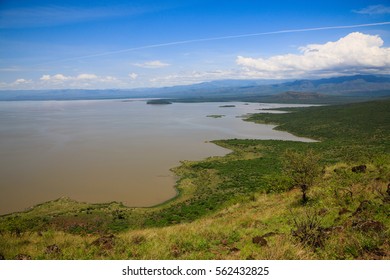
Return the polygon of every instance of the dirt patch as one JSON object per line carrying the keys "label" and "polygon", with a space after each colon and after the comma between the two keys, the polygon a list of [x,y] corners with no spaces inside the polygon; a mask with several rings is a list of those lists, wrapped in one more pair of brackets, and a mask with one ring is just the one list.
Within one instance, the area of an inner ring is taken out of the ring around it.
{"label": "dirt patch", "polygon": [[52,255],[61,254],[61,250],[56,244],[52,244],[52,245],[47,246],[45,250],[45,253],[49,255]]}
{"label": "dirt patch", "polygon": [[115,237],[113,234],[109,234],[111,235],[102,236],[97,239],[90,244],[96,246],[97,246],[105,250],[110,250],[114,247],[115,243]]}
{"label": "dirt patch", "polygon": [[20,254],[16,255],[14,259],[17,260],[32,260],[32,257],[30,255],[24,254]]}
{"label": "dirt patch", "polygon": [[252,243],[256,244],[262,247],[264,246],[268,246],[266,245],[268,244],[266,239],[262,236],[256,236],[252,238]]}
{"label": "dirt patch", "polygon": [[360,221],[355,221],[352,225],[354,228],[360,231],[366,232],[367,231],[373,231],[380,232],[384,230],[385,228],[384,224],[381,222],[373,220],[358,220]]}

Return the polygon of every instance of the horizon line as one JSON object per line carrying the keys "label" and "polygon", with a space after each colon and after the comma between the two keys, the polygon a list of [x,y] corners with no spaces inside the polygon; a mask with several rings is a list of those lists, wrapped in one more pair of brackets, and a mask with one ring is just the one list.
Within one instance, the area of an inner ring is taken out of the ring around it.
{"label": "horizon line", "polygon": [[[250,78],[248,79],[220,79],[198,82],[187,84],[181,84],[160,86],[148,87],[121,88],[51,88],[19,89],[12,89],[0,88],[0,92],[3,91],[53,91],[72,90],[95,91],[93,90],[101,91],[112,90],[116,91],[127,90],[133,91],[134,90],[140,90],[159,89],[185,86],[190,86],[197,85],[205,83],[210,83],[220,81],[273,81],[276,83],[267,84],[270,85],[282,84],[294,81],[303,81],[307,80],[312,81],[337,78],[344,77],[369,76],[380,77],[390,77],[390,74],[370,74],[356,73],[351,75],[338,75],[326,77],[318,77],[304,78],[306,77],[298,78],[272,79],[257,78],[255,79]],[[265,84],[259,84],[262,85],[267,85]]]}

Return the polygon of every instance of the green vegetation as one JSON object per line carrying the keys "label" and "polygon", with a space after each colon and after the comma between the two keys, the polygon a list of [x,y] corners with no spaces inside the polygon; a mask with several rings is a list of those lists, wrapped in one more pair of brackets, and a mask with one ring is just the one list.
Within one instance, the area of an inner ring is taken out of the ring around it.
{"label": "green vegetation", "polygon": [[308,200],[307,195],[308,189],[312,187],[315,183],[315,181],[319,178],[320,172],[320,167],[318,163],[319,159],[319,156],[315,154],[312,150],[308,150],[306,154],[291,151],[287,151],[285,155],[284,170],[288,178],[290,178],[294,185],[300,188],[302,192],[302,201],[304,205]]}
{"label": "green vegetation", "polygon": [[216,118],[221,118],[225,116],[226,115],[208,115],[205,117]]}
{"label": "green vegetation", "polygon": [[[154,208],[128,208],[118,203],[102,204],[90,204],[80,203],[64,198],[39,205],[26,212],[7,215],[0,218],[0,254],[7,259],[21,258],[21,254],[30,256],[34,259],[268,259],[390,259],[390,238],[390,191],[388,185],[390,181],[390,100],[354,104],[290,109],[290,114],[255,114],[249,117],[249,121],[278,124],[277,129],[287,130],[297,135],[315,139],[321,142],[307,143],[270,140],[244,140],[234,139],[213,141],[218,145],[233,150],[226,157],[214,157],[198,162],[185,162],[173,170],[180,178],[176,185],[180,193],[177,198]],[[310,186],[304,190],[306,203],[301,204],[302,184]],[[305,181],[295,178],[293,172],[304,175]],[[309,168],[314,161],[315,165],[313,171]]]}

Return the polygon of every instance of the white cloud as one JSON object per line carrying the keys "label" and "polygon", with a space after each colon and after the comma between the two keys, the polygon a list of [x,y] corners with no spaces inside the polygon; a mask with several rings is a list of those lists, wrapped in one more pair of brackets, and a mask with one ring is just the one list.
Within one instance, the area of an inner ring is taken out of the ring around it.
{"label": "white cloud", "polygon": [[102,77],[101,81],[106,82],[111,82],[119,80],[115,77],[111,76],[107,76],[103,78]]}
{"label": "white cloud", "polygon": [[76,76],[67,76],[63,74],[49,75],[46,74],[41,76],[40,81],[41,87],[50,88],[103,88],[110,87],[123,86],[120,80],[115,77],[111,76],[98,76],[94,74],[83,73]]}
{"label": "white cloud", "polygon": [[61,85],[65,85],[74,80],[74,77],[68,76],[66,76],[62,74],[49,75],[45,74],[40,78],[40,80],[43,85],[52,86],[56,87]]}
{"label": "white cloud", "polygon": [[20,78],[16,80],[15,80],[14,84],[17,85],[28,83],[29,81],[25,79],[21,78]]}
{"label": "white cloud", "polygon": [[27,88],[31,86],[33,82],[32,80],[27,80],[23,78],[19,78],[14,81],[9,83],[1,82],[0,83],[0,88],[4,88],[6,89],[10,88],[17,89],[22,89]]}
{"label": "white cloud", "polygon": [[154,60],[156,61],[149,61],[142,63],[137,63],[133,65],[143,68],[148,68],[153,69],[162,68],[170,66],[170,64],[162,62],[158,60]]}
{"label": "white cloud", "polygon": [[79,80],[93,80],[99,78],[94,74],[81,74],[77,76],[76,79]]}
{"label": "white cloud", "polygon": [[40,79],[40,80],[45,81],[47,81],[51,79],[50,75],[43,75]]}
{"label": "white cloud", "polygon": [[74,77],[72,76],[66,76],[62,74],[50,75],[43,75],[40,79],[41,81],[54,82],[70,81],[79,80],[95,80],[99,77],[94,74],[87,74],[83,73],[85,74],[79,74],[79,75]]}
{"label": "white cloud", "polygon": [[68,77],[62,74],[57,74],[53,76],[52,79],[60,81],[65,81],[71,79],[72,79],[72,77]]}
{"label": "white cloud", "polygon": [[39,79],[35,80],[18,79],[13,82],[6,83],[0,81],[0,88],[5,89],[69,89],[73,88],[80,89],[94,89],[117,88],[125,88],[129,86],[128,79],[122,79],[112,76],[100,76],[93,74],[86,74],[86,73],[73,76],[69,76],[59,73],[54,75],[44,74]]}
{"label": "white cloud", "polygon": [[65,81],[73,78],[69,77],[68,77],[62,74],[57,74],[55,75],[44,75],[39,79],[42,81]]}
{"label": "white cloud", "polygon": [[367,7],[359,10],[354,10],[353,12],[361,14],[375,15],[384,14],[390,14],[390,7],[389,7],[382,5],[371,5]]}
{"label": "white cloud", "polygon": [[354,32],[334,42],[328,42],[324,44],[311,44],[299,48],[300,54],[289,54],[273,56],[268,58],[255,58],[238,56],[236,60],[237,64],[243,67],[243,69],[248,75],[252,75],[261,78],[281,78],[298,77],[306,75],[320,74],[326,72],[330,72],[336,74],[348,71],[361,72],[390,69],[390,48],[386,48],[382,47],[384,42],[379,36]]}
{"label": "white cloud", "polygon": [[133,80],[136,80],[138,78],[138,74],[133,72],[134,73],[130,73],[128,76]]}

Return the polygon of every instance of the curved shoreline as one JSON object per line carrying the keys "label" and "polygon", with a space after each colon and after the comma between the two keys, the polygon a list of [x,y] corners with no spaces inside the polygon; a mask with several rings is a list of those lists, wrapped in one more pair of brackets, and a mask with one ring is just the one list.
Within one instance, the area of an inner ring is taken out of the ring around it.
{"label": "curved shoreline", "polygon": [[[234,151],[218,144],[214,141],[223,141],[229,139],[221,139],[219,140],[206,141],[227,150],[225,154],[221,156],[214,156],[206,157],[202,159],[191,161],[184,160],[178,165],[169,169],[169,171],[174,173],[175,178],[175,182],[172,187],[175,192],[175,195],[166,200],[150,206],[135,206],[127,205],[122,201],[97,202],[91,202],[81,201],[67,197],[70,200],[78,204],[82,205],[86,205],[97,206],[102,207],[106,205],[115,204],[122,205],[128,209],[144,209],[157,210],[177,201],[183,195],[183,191],[179,185],[180,177],[174,172],[183,165],[184,162],[190,162],[194,163],[199,162],[206,160],[210,158],[219,157],[225,157],[229,154],[234,152]],[[40,206],[58,201],[59,201],[65,197],[60,197],[55,199],[42,202],[31,206],[26,209],[18,211],[14,211],[6,214],[1,214],[0,217],[3,217],[15,214],[29,212]],[[247,121],[260,124],[259,122],[253,121],[248,119],[254,114],[250,114],[242,118],[241,117],[242,121]],[[272,123],[260,123],[269,126],[273,126],[272,130],[277,130],[279,125]],[[306,137],[297,136],[285,130],[280,130],[282,131],[294,136],[295,137],[304,138]],[[302,142],[316,142],[316,140],[307,138]],[[283,141],[292,141],[290,140],[280,140]]]}

